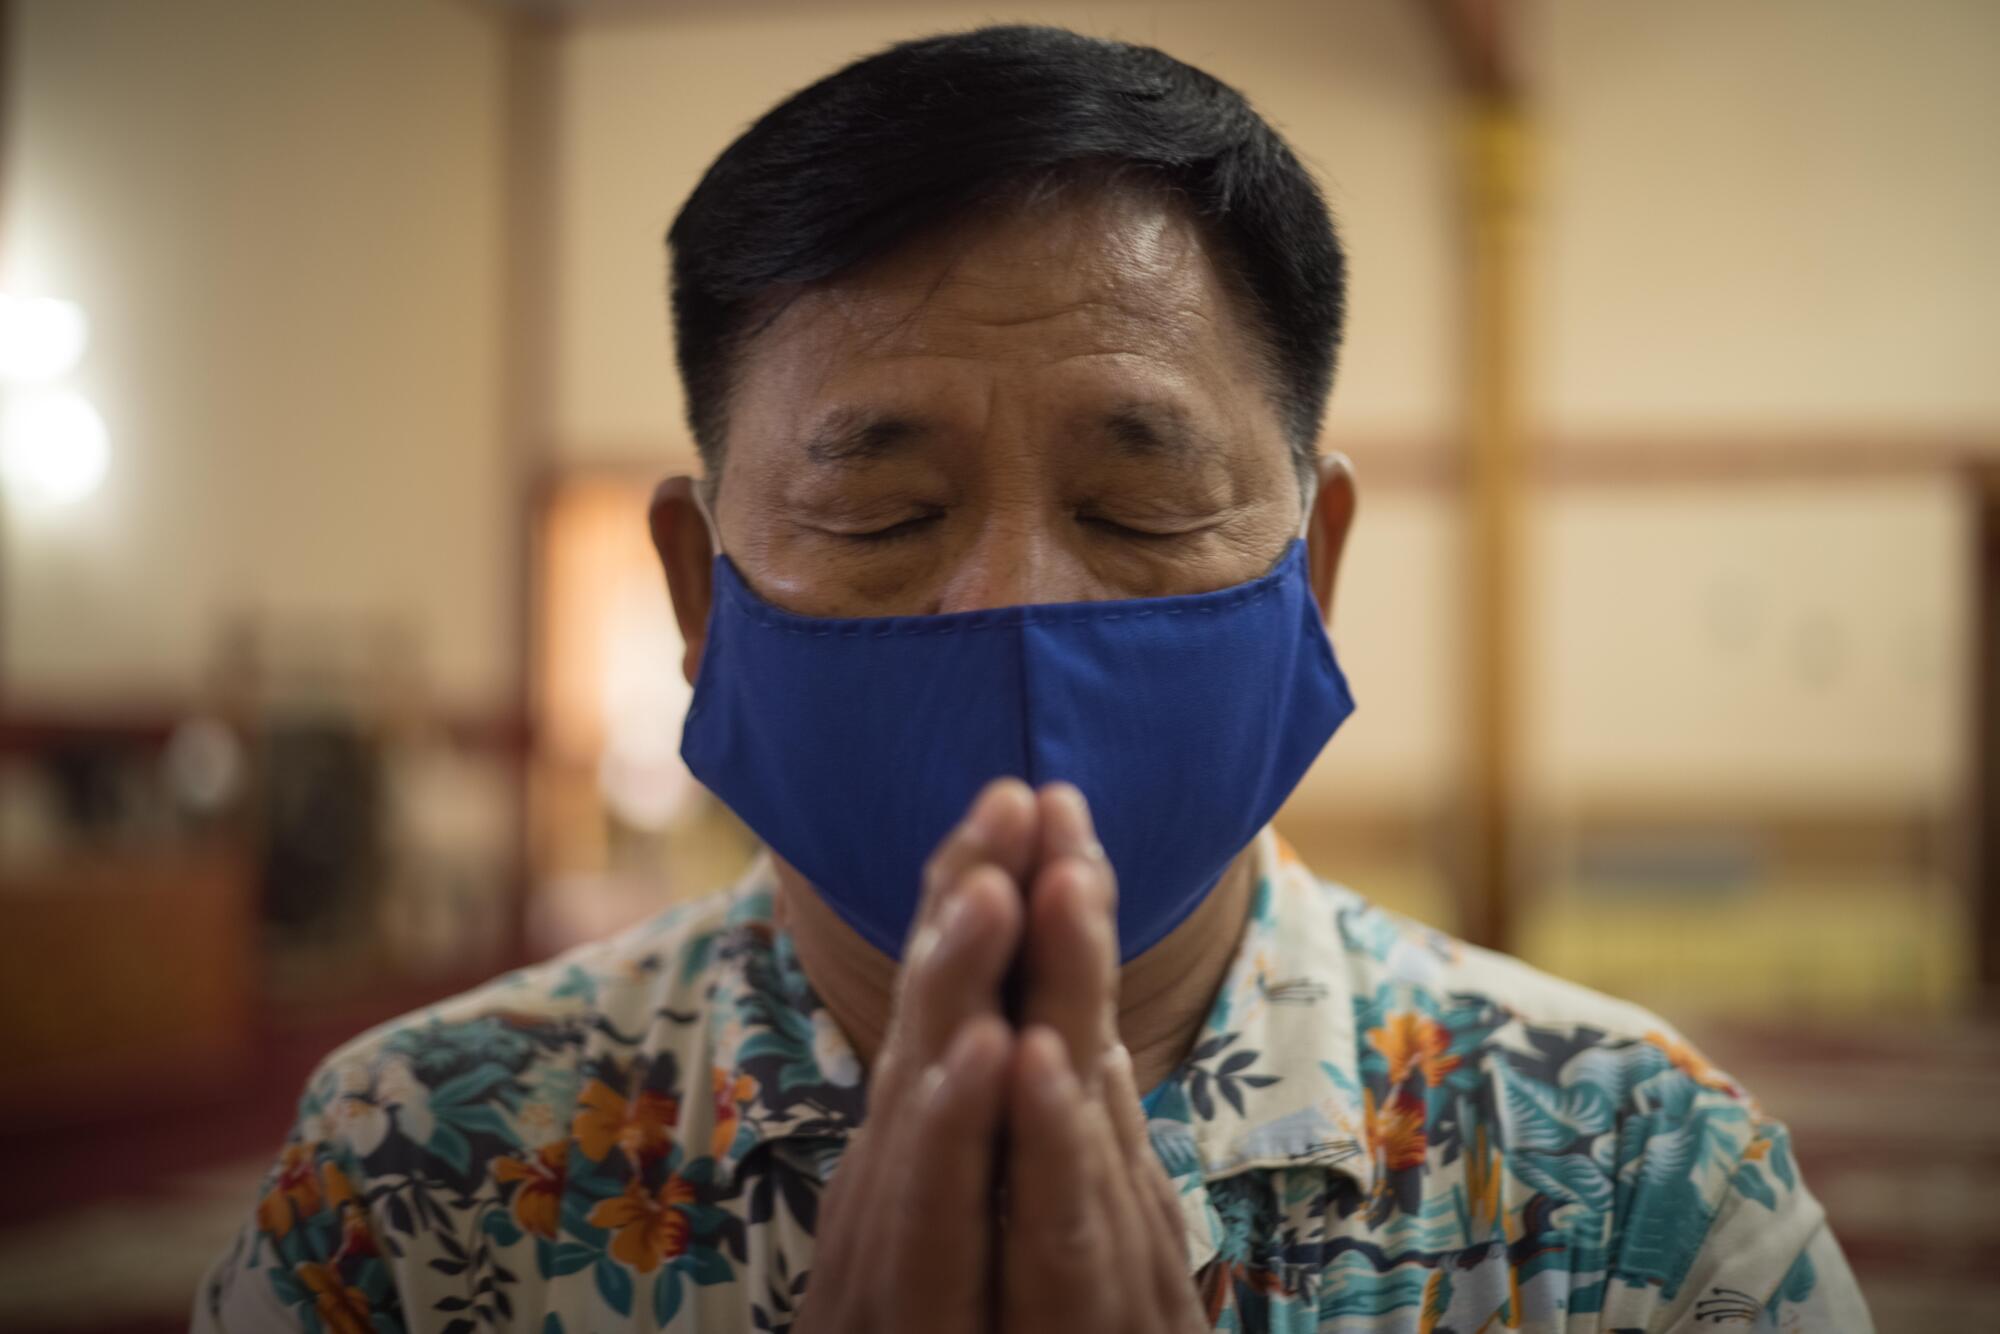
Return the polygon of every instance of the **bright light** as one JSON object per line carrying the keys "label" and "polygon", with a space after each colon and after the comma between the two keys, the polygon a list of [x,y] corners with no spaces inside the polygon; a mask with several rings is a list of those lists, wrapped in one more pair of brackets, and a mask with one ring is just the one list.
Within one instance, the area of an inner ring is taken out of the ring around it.
{"label": "bright light", "polygon": [[88,324],[82,308],[75,303],[53,298],[0,295],[0,378],[12,381],[42,381],[64,374],[79,362],[88,338]]}
{"label": "bright light", "polygon": [[67,504],[84,498],[98,486],[108,469],[109,456],[107,432],[101,416],[86,398],[72,391],[22,393],[15,396],[0,417],[0,475],[4,475],[6,489],[43,504]]}

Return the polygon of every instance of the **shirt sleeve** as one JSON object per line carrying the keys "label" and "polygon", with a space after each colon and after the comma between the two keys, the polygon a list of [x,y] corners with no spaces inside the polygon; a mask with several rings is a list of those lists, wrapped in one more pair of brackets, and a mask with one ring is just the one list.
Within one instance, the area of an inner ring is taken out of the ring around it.
{"label": "shirt sleeve", "polygon": [[1858,1331],[1869,1334],[1875,1326],[1848,1263],[1830,1228],[1822,1224],[1794,1263],[1766,1311],[1774,1329]]}
{"label": "shirt sleeve", "polygon": [[[1606,1309],[1603,1329],[1621,1334],[1678,1334],[1724,1327],[1806,1334],[1873,1334],[1874,1325],[1852,1273],[1817,1200],[1800,1179],[1784,1125],[1752,1110],[1750,1137],[1723,1167],[1727,1173],[1706,1212],[1708,1221],[1678,1282],[1628,1286]],[[1700,1178],[1717,1169],[1697,1162],[1689,1176]],[[1668,1190],[1679,1188],[1689,1177],[1658,1183]]]}
{"label": "shirt sleeve", "polygon": [[368,1221],[353,1164],[337,1146],[305,1138],[297,1129],[261,1185],[259,1199],[228,1250],[215,1262],[196,1292],[191,1327],[193,1334],[282,1334],[288,1331],[390,1332],[405,1329],[392,1275]]}

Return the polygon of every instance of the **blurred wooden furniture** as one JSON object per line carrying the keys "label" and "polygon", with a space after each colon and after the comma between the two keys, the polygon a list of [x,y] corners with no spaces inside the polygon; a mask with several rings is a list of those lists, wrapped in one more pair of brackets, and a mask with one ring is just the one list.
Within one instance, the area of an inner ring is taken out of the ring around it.
{"label": "blurred wooden furniture", "polygon": [[0,940],[7,944],[0,978],[0,1128],[15,1129],[127,1115],[138,1110],[133,1101],[201,1095],[203,1086],[237,1075],[252,1043],[255,913],[250,865],[240,850],[216,843],[71,854],[44,867],[9,871],[0,892]]}

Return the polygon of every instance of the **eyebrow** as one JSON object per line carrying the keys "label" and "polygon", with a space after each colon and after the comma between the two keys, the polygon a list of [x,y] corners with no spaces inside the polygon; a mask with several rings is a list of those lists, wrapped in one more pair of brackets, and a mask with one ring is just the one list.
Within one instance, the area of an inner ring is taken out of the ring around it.
{"label": "eyebrow", "polygon": [[[832,412],[813,428],[802,446],[806,458],[818,465],[840,467],[865,466],[904,452],[935,431],[931,424],[915,417],[843,407]],[[1132,402],[1089,418],[1085,423],[1126,457],[1140,459],[1169,458],[1183,462],[1220,452],[1219,445],[1195,425],[1186,413],[1172,404]]]}
{"label": "eyebrow", "polygon": [[815,463],[839,466],[871,463],[892,455],[915,443],[927,430],[924,424],[914,418],[845,409],[832,412],[814,428],[803,445],[805,456]]}
{"label": "eyebrow", "polygon": [[1218,452],[1219,446],[1195,425],[1185,412],[1170,404],[1128,403],[1102,415],[1099,421],[1100,428],[1117,446],[1121,453],[1134,458],[1173,457],[1182,460]]}

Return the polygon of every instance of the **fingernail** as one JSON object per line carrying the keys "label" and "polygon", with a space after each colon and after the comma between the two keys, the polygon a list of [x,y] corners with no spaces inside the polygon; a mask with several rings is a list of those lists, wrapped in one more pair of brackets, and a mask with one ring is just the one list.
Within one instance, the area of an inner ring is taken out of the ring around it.
{"label": "fingernail", "polygon": [[1040,1028],[1032,1031],[1026,1040],[1035,1044],[1036,1081],[1043,1100],[1054,1107],[1066,1104],[1075,1098],[1078,1087],[1076,1079],[1069,1067],[1068,1057],[1059,1037],[1050,1029]]}
{"label": "fingernail", "polygon": [[1115,1074],[1121,1071],[1129,1072],[1133,1067],[1133,1061],[1128,1048],[1121,1042],[1113,1042],[1107,1047],[1102,1058],[1102,1064],[1107,1074]]}
{"label": "fingernail", "polygon": [[1001,789],[996,782],[987,786],[976,799],[967,819],[967,831],[982,843],[990,846],[997,839],[999,832],[999,794]]}
{"label": "fingernail", "polygon": [[953,1078],[967,1078],[971,1071],[980,1062],[980,1049],[985,1043],[982,1025],[976,1018],[955,1036],[946,1053],[945,1063]]}
{"label": "fingernail", "polygon": [[965,928],[961,925],[966,917],[966,905],[963,893],[953,893],[942,905],[935,922],[935,929],[941,938],[956,941]]}
{"label": "fingernail", "polygon": [[917,1102],[917,1106],[928,1106],[939,1096],[946,1083],[947,1073],[943,1063],[934,1063],[927,1066],[920,1077]]}

